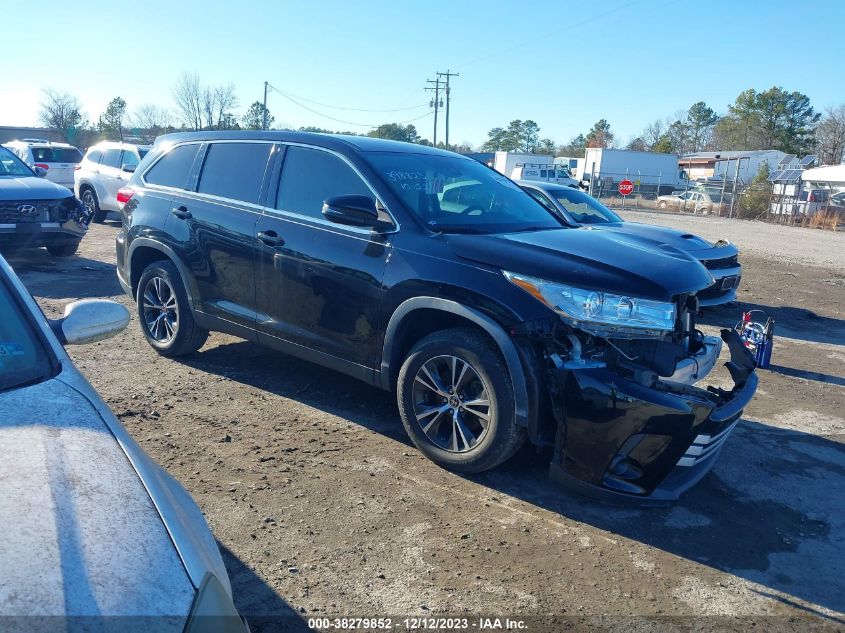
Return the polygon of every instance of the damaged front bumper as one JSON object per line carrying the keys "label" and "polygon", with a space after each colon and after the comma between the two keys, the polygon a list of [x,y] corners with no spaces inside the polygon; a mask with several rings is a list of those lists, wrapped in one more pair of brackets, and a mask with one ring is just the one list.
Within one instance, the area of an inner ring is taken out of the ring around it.
{"label": "damaged front bumper", "polygon": [[[641,503],[663,503],[675,500],[707,474],[757,387],[754,360],[734,330],[723,330],[720,339],[707,338],[699,353],[678,363],[675,373],[651,386],[625,378],[605,367],[559,368],[552,373],[564,420],[563,431],[558,434],[549,476],[555,481],[589,495],[618,500],[635,500]],[[732,358],[726,365],[735,384],[731,390],[695,388],[692,383],[706,376],[717,360],[723,342],[728,346]]]}

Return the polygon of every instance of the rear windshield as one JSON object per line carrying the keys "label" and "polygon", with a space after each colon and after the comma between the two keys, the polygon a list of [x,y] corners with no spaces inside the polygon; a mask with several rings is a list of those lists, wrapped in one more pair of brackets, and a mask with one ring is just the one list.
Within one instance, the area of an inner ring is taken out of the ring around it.
{"label": "rear windshield", "polygon": [[45,380],[53,374],[52,356],[48,352],[42,340],[36,334],[4,281],[0,276],[0,392],[17,387]]}
{"label": "rear windshield", "polygon": [[0,147],[0,176],[25,176],[29,177],[34,176],[32,170],[21,161],[15,154],[4,147]]}
{"label": "rear windshield", "polygon": [[39,148],[34,147],[30,149],[35,163],[79,163],[82,159],[82,154],[78,149],[74,148],[39,147]]}

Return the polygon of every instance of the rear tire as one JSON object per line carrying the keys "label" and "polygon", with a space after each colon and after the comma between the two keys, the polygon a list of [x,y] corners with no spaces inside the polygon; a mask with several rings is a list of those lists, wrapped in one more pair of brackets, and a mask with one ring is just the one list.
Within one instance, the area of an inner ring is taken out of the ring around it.
{"label": "rear tire", "polygon": [[665,201],[661,201],[659,204],[659,208],[664,210],[667,208],[667,204]]}
{"label": "rear tire", "polygon": [[91,215],[91,221],[95,223],[102,223],[105,219],[107,215],[107,211],[100,209],[99,202],[97,196],[93,189],[90,187],[85,187],[81,193],[81,199],[84,205]]}
{"label": "rear tire", "polygon": [[510,458],[521,446],[525,438],[525,429],[517,424],[512,384],[507,366],[493,343],[477,331],[470,328],[455,328],[434,333],[420,340],[409,353],[400,370],[397,386],[397,398],[401,417],[407,433],[419,450],[438,465],[461,473],[478,473],[493,468]]}
{"label": "rear tire", "polygon": [[139,281],[136,294],[136,305],[140,326],[149,344],[161,355],[167,357],[177,357],[195,352],[204,344],[210,332],[198,326],[193,317],[184,284],[176,267],[169,259],[151,263],[144,271]]}
{"label": "rear tire", "polygon": [[47,245],[46,248],[51,255],[55,257],[69,257],[73,255],[78,251],[79,241],[70,243],[54,244]]}

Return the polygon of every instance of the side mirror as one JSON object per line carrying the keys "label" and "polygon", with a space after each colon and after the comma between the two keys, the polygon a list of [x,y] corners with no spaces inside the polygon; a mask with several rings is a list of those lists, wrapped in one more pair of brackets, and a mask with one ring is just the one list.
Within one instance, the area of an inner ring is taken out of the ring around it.
{"label": "side mirror", "polygon": [[38,166],[34,166],[33,169],[36,175],[39,177],[43,178],[47,176],[48,171],[42,167]]}
{"label": "side mirror", "polygon": [[51,326],[54,332],[63,344],[84,344],[98,341],[112,337],[125,329],[129,322],[130,315],[127,309],[122,305],[113,301],[97,299],[86,299],[67,304],[63,318],[51,322]]}
{"label": "side mirror", "polygon": [[343,195],[330,198],[325,201],[322,208],[322,215],[330,221],[340,224],[363,227],[376,227],[380,222],[375,200],[367,196],[359,195]]}
{"label": "side mirror", "polygon": [[121,171],[132,173],[136,170],[137,165],[135,164],[122,164],[121,169]]}

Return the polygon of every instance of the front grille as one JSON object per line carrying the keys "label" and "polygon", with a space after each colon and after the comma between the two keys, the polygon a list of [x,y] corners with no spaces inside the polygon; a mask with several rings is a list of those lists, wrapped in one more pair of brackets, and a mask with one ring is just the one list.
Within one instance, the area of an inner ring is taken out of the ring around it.
{"label": "front grille", "polygon": [[738,267],[738,257],[736,255],[730,257],[710,260],[702,260],[703,265],[710,270],[714,270]]}
{"label": "front grille", "polygon": [[676,466],[692,467],[715,455],[726,440],[731,432],[738,423],[738,421],[737,420],[715,435],[703,434],[698,435],[682,457],[681,457]]}
{"label": "front grille", "polygon": [[17,200],[15,201],[0,201],[0,223],[37,223],[50,221],[51,210],[58,207],[57,201],[39,201]]}
{"label": "front grille", "polygon": [[738,288],[741,278],[738,276],[728,276],[723,278],[717,279],[715,283],[697,293],[697,297],[700,299],[710,299],[720,297],[733,289]]}

